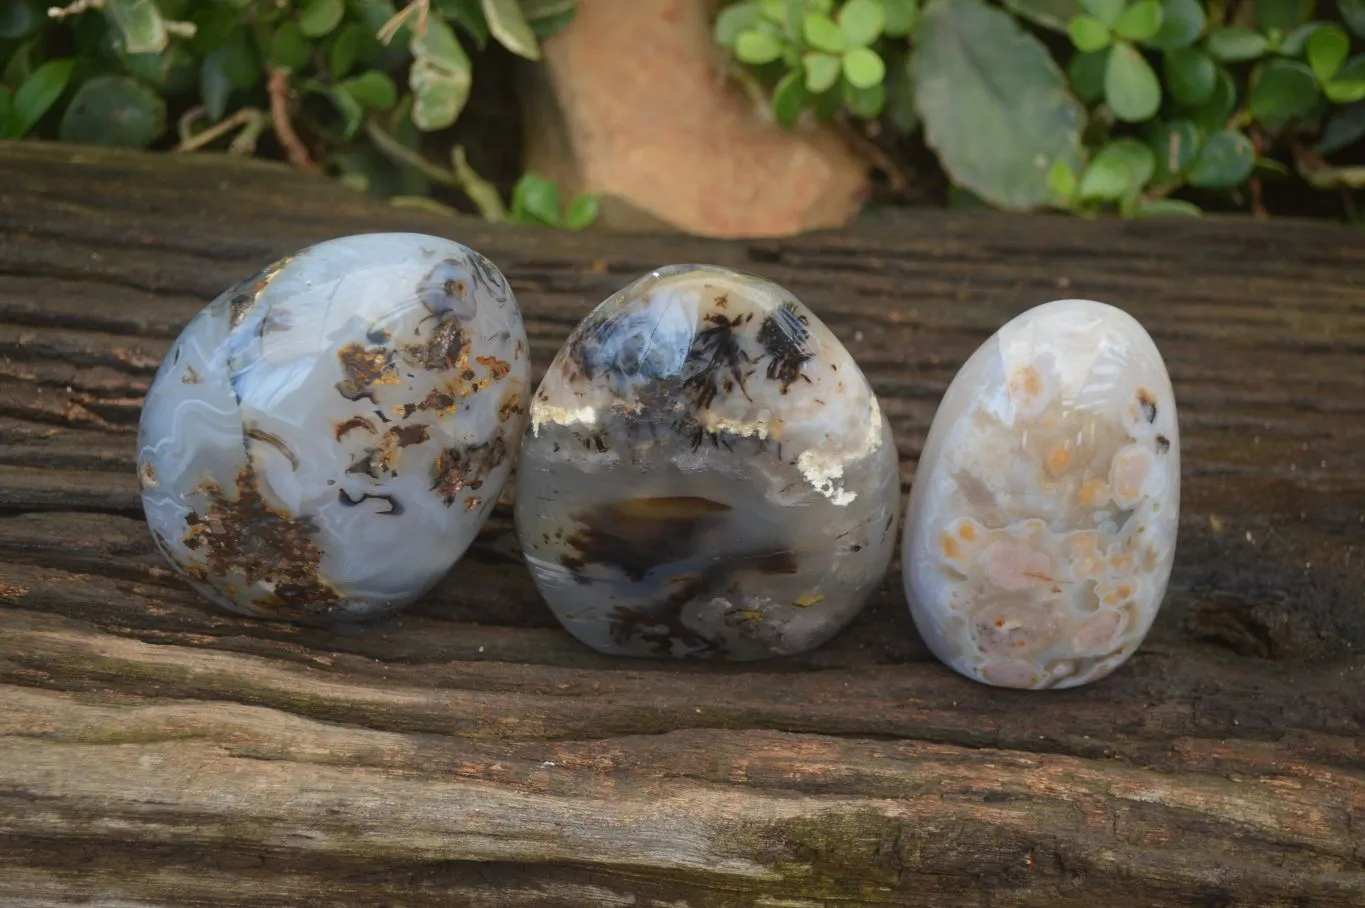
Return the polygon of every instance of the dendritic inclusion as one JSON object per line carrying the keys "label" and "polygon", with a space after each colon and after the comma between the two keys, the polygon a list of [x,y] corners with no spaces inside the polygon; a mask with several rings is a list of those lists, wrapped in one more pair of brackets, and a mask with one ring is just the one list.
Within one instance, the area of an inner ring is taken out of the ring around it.
{"label": "dendritic inclusion", "polygon": [[806,307],[777,285],[751,275],[714,267],[674,266],[650,273],[603,302],[576,329],[553,362],[533,400],[518,469],[516,514],[519,536],[537,585],[562,624],[585,643],[607,653],[744,660],[803,652],[831,638],[854,617],[882,578],[892,555],[899,507],[898,458],[888,426],[868,382],[839,341]]}
{"label": "dendritic inclusion", "polygon": [[1025,688],[1074,687],[1104,677],[1130,657],[1144,639],[1162,602],[1172,565],[1177,536],[1180,468],[1176,405],[1166,368],[1151,338],[1135,319],[1115,307],[1087,300],[1060,300],[1037,307],[1010,321],[969,359],[952,383],[938,409],[922,453],[907,512],[902,557],[906,590],[915,623],[933,653],[958,672],[991,685]]}
{"label": "dendritic inclusion", "polygon": [[413,234],[372,234],[342,238],[309,247],[223,293],[191,321],[166,356],[149,391],[141,417],[138,466],[145,514],[160,552],[198,591],[225,608],[249,614],[296,619],[355,619],[393,612],[427,591],[464,554],[506,482],[523,424],[531,371],[519,309],[503,275],[484,256],[448,240]]}

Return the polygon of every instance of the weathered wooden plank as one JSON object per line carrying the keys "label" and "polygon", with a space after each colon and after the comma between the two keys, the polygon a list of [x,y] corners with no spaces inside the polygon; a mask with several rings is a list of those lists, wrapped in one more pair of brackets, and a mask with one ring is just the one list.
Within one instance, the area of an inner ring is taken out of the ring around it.
{"label": "weathered wooden plank", "polygon": [[[8,904],[121,904],[820,905],[1365,905],[1365,367],[1365,246],[1345,227],[1227,220],[1118,223],[929,211],[890,214],[842,233],[749,242],[522,230],[399,210],[277,167],[200,155],[174,158],[12,143],[0,150],[0,479],[0,900]],[[969,684],[933,661],[912,630],[895,569],[855,626],[815,654],[739,667],[606,659],[583,648],[556,627],[525,574],[505,499],[453,576],[409,612],[372,626],[328,630],[238,618],[209,608],[159,562],[142,524],[131,466],[138,408],[159,357],[184,323],[215,293],[279,255],[331,235],[395,228],[450,235],[489,254],[512,278],[540,369],[589,307],[649,267],[698,260],[756,271],[788,286],[820,314],[863,365],[895,427],[905,488],[940,393],[970,352],[1009,316],[1048,298],[1083,295],[1121,303],[1149,325],[1172,370],[1185,436],[1184,513],[1172,591],[1145,648],[1112,678],[1082,690],[1024,694]]]}

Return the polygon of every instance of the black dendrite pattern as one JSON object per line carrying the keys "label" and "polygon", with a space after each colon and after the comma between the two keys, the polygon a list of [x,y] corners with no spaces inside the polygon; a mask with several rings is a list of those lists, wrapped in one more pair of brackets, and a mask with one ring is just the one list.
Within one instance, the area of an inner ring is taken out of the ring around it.
{"label": "black dendrite pattern", "polygon": [[730,393],[737,386],[748,398],[748,393],[744,386],[745,376],[744,368],[753,361],[742,347],[737,329],[752,319],[752,313],[731,317],[718,313],[712,313],[706,317],[704,328],[697,333],[687,358],[690,373],[683,382],[683,389],[699,409],[707,409],[721,392]]}
{"label": "black dendrite pattern", "polygon": [[815,355],[807,346],[810,336],[808,319],[799,313],[792,303],[788,302],[778,307],[763,322],[758,333],[758,339],[769,359],[766,374],[768,379],[782,383],[782,393],[786,393],[792,383],[799,379],[810,380],[802,373],[803,365]]}

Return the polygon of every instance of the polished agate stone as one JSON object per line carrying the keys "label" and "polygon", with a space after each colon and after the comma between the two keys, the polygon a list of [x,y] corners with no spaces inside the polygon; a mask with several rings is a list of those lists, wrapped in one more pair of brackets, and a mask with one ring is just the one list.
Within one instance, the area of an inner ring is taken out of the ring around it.
{"label": "polished agate stone", "polygon": [[1060,300],[1036,307],[1010,321],[973,354],[954,379],[938,408],[919,462],[906,517],[902,559],[906,591],[914,621],[930,649],[957,672],[992,685],[1021,688],[1070,688],[1103,678],[1129,658],[1145,638],[1164,597],[1176,545],[1180,483],[1180,447],[1176,405],[1165,365],[1151,338],[1135,319],[1113,306],[1086,300]]}
{"label": "polished agate stone", "polygon": [[650,273],[604,301],[580,324],[557,355],[533,399],[517,477],[516,520],[521,543],[537,585],[555,614],[571,633],[599,651],[615,654],[745,660],[803,652],[831,638],[853,618],[882,578],[892,555],[899,508],[898,457],[888,426],[865,377],[832,332],[786,290],[757,276],[714,267],[673,266]]}
{"label": "polished agate stone", "polygon": [[246,614],[294,619],[356,619],[396,611],[428,590],[462,555],[486,518],[507,478],[524,421],[530,372],[522,318],[504,276],[481,254],[451,241],[417,234],[373,234],[341,238],[306,248],[223,293],[189,323],[164,359],[147,396],[141,418],[138,465],[144,510],[158,549],[195,589],[223,607]]}

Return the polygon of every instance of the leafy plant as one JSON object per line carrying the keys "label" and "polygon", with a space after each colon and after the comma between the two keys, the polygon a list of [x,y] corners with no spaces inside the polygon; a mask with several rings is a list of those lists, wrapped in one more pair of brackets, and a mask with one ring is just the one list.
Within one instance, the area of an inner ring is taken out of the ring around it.
{"label": "leafy plant", "polygon": [[[1365,137],[1365,0],[1338,0],[1339,21],[1316,17],[1314,0],[1000,0],[924,0],[924,5],[878,0],[743,0],[722,8],[715,22],[715,37],[741,66],[745,78],[767,89],[776,120],[790,127],[807,114],[861,123],[868,134],[915,136],[932,150],[952,183],[1003,209],[1051,207],[1089,215],[1111,210],[1126,216],[1198,213],[1197,202],[1259,205],[1261,182],[1296,172],[1312,186],[1331,188],[1365,187],[1365,167],[1332,165],[1329,156],[1350,157]],[[849,54],[865,52],[883,65],[850,64]]]}
{"label": "leafy plant", "polygon": [[263,137],[272,137],[283,154],[300,167],[328,169],[351,186],[386,196],[424,195],[434,186],[448,186],[466,193],[476,176],[465,161],[462,178],[426,158],[437,137],[456,125],[471,95],[476,76],[470,54],[497,44],[521,58],[540,59],[540,39],[563,27],[574,16],[575,0],[412,0],[400,8],[391,0],[81,0],[46,11],[41,0],[7,0],[0,8],[0,138],[35,137],[139,148],[174,148],[186,151],[218,146],[239,154],[254,153]]}
{"label": "leafy plant", "polygon": [[772,110],[778,122],[793,126],[804,110],[814,109],[820,117],[830,117],[843,106],[857,116],[876,117],[886,103],[887,51],[893,39],[906,37],[918,18],[918,0],[845,0],[835,12],[835,0],[745,0],[725,8],[718,16],[714,27],[717,41],[731,50],[738,61],[779,75],[772,97]]}

